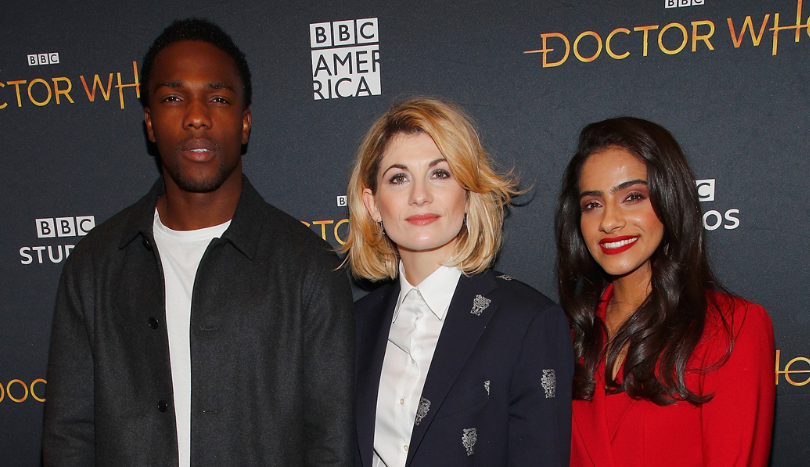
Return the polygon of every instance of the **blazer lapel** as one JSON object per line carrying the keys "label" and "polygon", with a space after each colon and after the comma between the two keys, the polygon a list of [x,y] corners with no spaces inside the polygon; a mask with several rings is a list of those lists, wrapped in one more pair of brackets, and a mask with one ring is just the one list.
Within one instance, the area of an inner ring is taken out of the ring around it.
{"label": "blazer lapel", "polygon": [[[607,422],[606,394],[602,383],[597,382],[592,401],[574,401],[573,420],[573,428],[576,433],[572,436],[579,436],[583,441],[583,445],[595,467],[616,467],[611,444],[611,437]],[[601,364],[596,371],[604,371]]]}
{"label": "blazer lapel", "polygon": [[355,407],[357,439],[362,465],[368,467],[372,466],[374,432],[375,428],[377,399],[382,368],[393,314],[400,288],[397,280],[393,284],[387,285],[381,300],[371,305],[374,309],[362,309],[363,318],[358,320],[358,333],[356,337],[357,355],[356,403]]}
{"label": "blazer lapel", "polygon": [[489,272],[471,277],[461,276],[452,300],[438,341],[421,396],[431,404],[426,412],[420,409],[419,413],[422,417],[419,424],[415,424],[409,446],[406,466],[410,464],[434,417],[477,344],[499,304],[492,296],[491,292],[497,287],[493,273]]}

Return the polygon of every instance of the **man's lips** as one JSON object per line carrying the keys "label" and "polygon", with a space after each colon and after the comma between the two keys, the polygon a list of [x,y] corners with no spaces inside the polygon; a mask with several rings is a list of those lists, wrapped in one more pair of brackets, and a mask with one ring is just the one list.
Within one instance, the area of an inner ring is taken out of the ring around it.
{"label": "man's lips", "polygon": [[617,237],[605,238],[598,243],[605,254],[612,255],[623,252],[633,247],[640,236],[619,236]]}
{"label": "man's lips", "polygon": [[427,225],[437,220],[441,217],[436,214],[418,214],[406,218],[406,221],[416,225]]}
{"label": "man's lips", "polygon": [[203,138],[194,138],[183,141],[177,148],[187,157],[197,162],[204,162],[209,160],[218,147],[213,141]]}

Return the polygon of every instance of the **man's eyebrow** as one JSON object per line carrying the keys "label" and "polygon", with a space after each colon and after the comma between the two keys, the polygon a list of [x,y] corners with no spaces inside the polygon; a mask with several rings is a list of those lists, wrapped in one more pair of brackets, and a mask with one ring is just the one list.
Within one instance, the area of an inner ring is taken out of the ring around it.
{"label": "man's eyebrow", "polygon": [[208,83],[208,87],[212,89],[224,89],[229,90],[235,92],[235,89],[231,86],[224,83],[218,82]]}
{"label": "man's eyebrow", "polygon": [[[221,82],[211,82],[206,85],[207,88],[212,89],[224,89],[229,90],[235,92],[235,89],[231,86]],[[179,81],[165,81],[157,83],[157,87],[161,87],[178,88],[183,87],[183,83]]]}

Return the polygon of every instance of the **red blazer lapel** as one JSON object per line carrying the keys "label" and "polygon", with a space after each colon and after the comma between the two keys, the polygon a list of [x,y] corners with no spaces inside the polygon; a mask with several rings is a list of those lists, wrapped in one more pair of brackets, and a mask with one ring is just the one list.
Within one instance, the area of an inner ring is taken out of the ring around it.
{"label": "red blazer lapel", "polygon": [[[617,467],[615,463],[610,440],[612,435],[609,431],[606,416],[606,397],[604,389],[601,383],[597,381],[597,387],[592,401],[575,400],[573,404],[573,438],[574,449],[580,451],[579,458],[584,452],[591,461],[593,467]],[[583,464],[572,464],[572,467],[578,467]]]}

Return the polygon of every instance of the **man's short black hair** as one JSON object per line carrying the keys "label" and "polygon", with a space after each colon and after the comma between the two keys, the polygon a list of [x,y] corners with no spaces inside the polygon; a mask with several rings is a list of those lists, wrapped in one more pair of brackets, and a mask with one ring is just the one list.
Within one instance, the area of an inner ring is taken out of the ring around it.
{"label": "man's short black hair", "polygon": [[205,19],[191,18],[182,20],[176,20],[157,37],[144,56],[141,71],[141,81],[143,85],[141,95],[141,101],[144,106],[148,106],[148,89],[155,58],[161,50],[176,42],[183,41],[202,41],[212,44],[230,56],[234,61],[243,86],[244,107],[248,108],[251,102],[252,92],[250,71],[244,53],[236,46],[231,37],[215,24]]}

